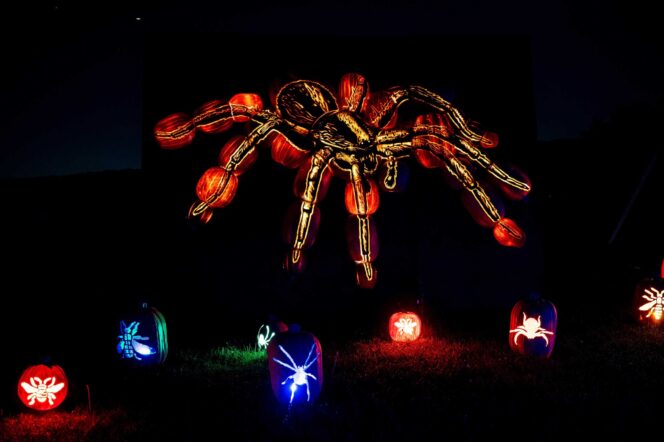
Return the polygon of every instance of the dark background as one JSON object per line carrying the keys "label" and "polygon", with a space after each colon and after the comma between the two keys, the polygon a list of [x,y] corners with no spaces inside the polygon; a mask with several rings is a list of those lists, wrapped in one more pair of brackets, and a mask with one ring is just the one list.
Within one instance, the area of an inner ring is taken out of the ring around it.
{"label": "dark background", "polygon": [[[6,340],[6,379],[28,364],[47,357],[63,365],[89,352],[92,364],[113,357],[115,320],[121,311],[146,298],[162,310],[168,322],[172,348],[213,345],[229,341],[250,343],[259,322],[271,311],[330,340],[374,336],[393,307],[416,308],[435,324],[478,318],[506,327],[510,305],[534,290],[557,303],[561,317],[585,314],[590,307],[619,310],[628,304],[635,279],[656,274],[662,256],[661,207],[661,83],[661,53],[652,16],[600,5],[573,8],[563,1],[542,12],[517,3],[503,8],[414,4],[407,9],[397,4],[276,5],[248,10],[238,5],[194,8],[168,3],[162,8],[115,7],[105,12],[65,3],[9,12],[4,21],[26,22],[26,32],[5,35],[6,55],[13,63],[3,87],[2,131],[3,281],[1,316],[12,337]],[[332,85],[347,71],[362,72],[374,89],[413,82],[439,92],[484,126],[499,133],[502,145],[488,153],[501,164],[513,162],[528,172],[534,192],[523,202],[506,202],[507,214],[525,228],[529,239],[523,250],[499,247],[489,231],[476,226],[440,175],[411,163],[412,181],[404,194],[383,194],[377,218],[381,244],[378,287],[370,291],[357,289],[343,234],[343,185],[336,180],[322,206],[322,224],[305,273],[294,280],[281,271],[283,214],[292,200],[293,172],[272,162],[267,151],[242,179],[234,203],[217,213],[208,227],[185,220],[199,174],[212,164],[227,135],[197,138],[193,148],[175,152],[160,151],[150,135],[154,123],[172,112],[189,112],[211,98],[225,99],[238,92],[257,92],[265,100],[272,80],[307,77]],[[13,381],[3,385],[2,403],[13,403]]]}

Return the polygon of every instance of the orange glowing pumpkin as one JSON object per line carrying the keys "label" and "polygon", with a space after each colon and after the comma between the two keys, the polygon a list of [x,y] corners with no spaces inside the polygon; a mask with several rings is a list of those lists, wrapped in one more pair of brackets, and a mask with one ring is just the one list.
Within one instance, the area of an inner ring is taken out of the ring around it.
{"label": "orange glowing pumpkin", "polygon": [[664,321],[664,259],[662,263],[661,273],[659,278],[654,277],[642,279],[637,283],[634,294],[634,311],[638,320],[643,323],[654,326],[660,326]]}
{"label": "orange glowing pumpkin", "polygon": [[36,365],[27,368],[22,374],[19,380],[18,387],[18,395],[22,402],[29,408],[40,411],[45,411],[53,409],[59,406],[65,400],[68,390],[68,382],[63,369],[57,365],[50,367],[43,365]]}
{"label": "orange glowing pumpkin", "polygon": [[418,315],[412,312],[398,312],[393,314],[390,318],[388,326],[390,336],[392,340],[399,342],[409,342],[417,340],[421,333],[421,320]]}

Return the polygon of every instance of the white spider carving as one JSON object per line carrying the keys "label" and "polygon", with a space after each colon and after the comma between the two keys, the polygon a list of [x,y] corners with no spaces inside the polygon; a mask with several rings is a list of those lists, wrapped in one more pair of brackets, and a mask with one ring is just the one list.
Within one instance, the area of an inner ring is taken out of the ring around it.
{"label": "white spider carving", "polygon": [[33,405],[37,401],[41,403],[48,401],[52,407],[56,398],[55,393],[59,392],[65,386],[64,381],[56,385],[56,381],[55,377],[49,377],[43,380],[38,377],[30,377],[30,383],[24,382],[21,383],[21,387],[28,393],[27,400],[29,400],[29,405]]}
{"label": "white spider carving", "polygon": [[[262,325],[258,332],[257,339],[257,343],[258,349],[267,349],[268,344],[275,335],[275,332],[270,332],[270,328],[269,325]],[[265,333],[262,333],[263,329],[265,329]]]}
{"label": "white spider carving", "polygon": [[413,335],[414,330],[417,326],[417,322],[409,318],[402,318],[398,321],[393,324],[399,329],[398,334],[404,334]]}
{"label": "white spider carving", "polygon": [[290,403],[292,403],[297,386],[306,385],[307,391],[307,403],[310,399],[310,392],[308,380],[308,377],[318,380],[315,375],[305,372],[313,363],[317,361],[319,354],[317,353],[314,359],[309,362],[316,344],[312,344],[310,351],[303,365],[299,366],[296,364],[290,354],[280,345],[278,347],[288,358],[292,365],[283,362],[274,357],[273,360],[277,363],[293,371],[294,373],[286,378],[281,384],[284,385],[289,380],[293,381],[290,388],[291,392]]}
{"label": "white spider carving", "polygon": [[512,330],[510,330],[510,333],[515,333],[514,339],[514,343],[517,344],[517,340],[519,336],[524,335],[529,340],[540,337],[544,339],[547,347],[548,347],[549,341],[546,335],[551,335],[555,334],[541,327],[541,316],[538,316],[536,320],[534,317],[528,318],[524,312],[523,314],[523,324]]}

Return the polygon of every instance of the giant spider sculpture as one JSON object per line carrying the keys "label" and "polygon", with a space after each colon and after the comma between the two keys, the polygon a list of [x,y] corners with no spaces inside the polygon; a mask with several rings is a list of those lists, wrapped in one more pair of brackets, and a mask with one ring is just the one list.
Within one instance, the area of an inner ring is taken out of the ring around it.
{"label": "giant spider sculpture", "polygon": [[[423,167],[444,169],[472,196],[478,221],[493,227],[494,236],[501,245],[521,247],[526,237],[514,221],[504,218],[471,171],[476,164],[501,182],[504,190],[512,195],[523,196],[531,189],[526,177],[515,178],[493,163],[480,149],[497,146],[498,138],[495,133],[478,131],[475,123],[467,121],[457,108],[437,94],[420,86],[395,87],[371,94],[365,77],[351,72],[342,77],[336,96],[331,89],[315,81],[299,80],[284,84],[273,101],[275,109],[264,109],[260,97],[255,94],[237,94],[228,102],[212,101],[199,108],[191,118],[181,113],[170,115],[156,124],[155,137],[162,148],[173,149],[190,145],[197,131],[220,134],[234,123],[250,122],[253,127],[247,135],[232,137],[219,152],[219,164],[205,171],[195,188],[200,201],[192,205],[189,214],[208,223],[214,209],[228,205],[235,195],[239,176],[255,162],[259,145],[270,143],[273,160],[291,168],[298,168],[294,186],[298,200],[287,214],[292,226],[285,236],[291,248],[285,260],[285,268],[300,272],[304,266],[304,251],[313,244],[320,220],[319,204],[326,193],[331,177],[335,175],[346,179],[345,202],[349,214],[348,231],[349,251],[356,265],[357,284],[368,289],[376,284],[377,273],[373,263],[378,253],[377,231],[372,216],[379,207],[379,185],[386,191],[399,190],[401,160],[413,156]],[[420,116],[409,122],[400,122],[397,113],[399,106],[408,101],[415,101],[429,108],[432,113]]]}

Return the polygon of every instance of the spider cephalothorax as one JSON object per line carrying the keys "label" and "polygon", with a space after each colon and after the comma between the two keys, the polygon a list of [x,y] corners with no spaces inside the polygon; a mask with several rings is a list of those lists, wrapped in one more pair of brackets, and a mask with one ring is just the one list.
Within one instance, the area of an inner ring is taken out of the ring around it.
{"label": "spider cephalothorax", "polygon": [[517,344],[519,336],[524,336],[529,340],[537,338],[543,338],[547,347],[549,343],[548,335],[553,335],[553,333],[541,327],[541,315],[536,318],[532,317],[528,317],[524,311],[522,325],[520,325],[514,329],[510,330],[510,333],[515,333],[514,338],[514,343]]}
{"label": "spider cephalothorax", "polygon": [[[493,163],[479,148],[495,147],[498,137],[490,132],[480,132],[467,122],[458,110],[440,96],[420,86],[395,87],[376,93],[370,93],[368,84],[360,74],[345,74],[336,95],[327,87],[315,81],[301,80],[291,82],[282,87],[275,99],[275,110],[264,109],[260,98],[254,94],[237,94],[228,102],[212,101],[199,108],[191,119],[186,114],[174,114],[160,121],[155,128],[155,135],[162,148],[179,148],[191,143],[196,132],[217,133],[227,130],[233,123],[250,121],[257,125],[244,137],[232,137],[221,150],[218,165],[207,170],[200,179],[196,190],[200,200],[191,207],[190,216],[200,216],[205,223],[210,219],[213,209],[227,205],[234,197],[240,175],[254,163],[259,145],[270,143],[273,159],[285,166],[298,169],[294,189],[299,200],[288,213],[293,228],[286,235],[291,248],[285,262],[287,268],[300,272],[304,265],[304,250],[313,244],[320,218],[318,204],[323,199],[333,173],[346,179],[345,203],[349,213],[348,236],[350,253],[357,266],[357,281],[361,287],[373,287],[376,281],[376,271],[373,264],[378,252],[377,232],[372,217],[379,205],[379,186],[386,191],[398,190],[400,161],[413,156],[425,168],[438,168],[448,171],[473,197],[485,224],[493,226],[495,238],[505,246],[521,246],[526,238],[515,222],[502,216],[471,172],[474,164],[511,188],[511,195],[523,196],[531,189],[527,181],[514,178]],[[420,116],[409,124],[398,122],[397,107],[410,100],[428,106],[433,113]]]}

